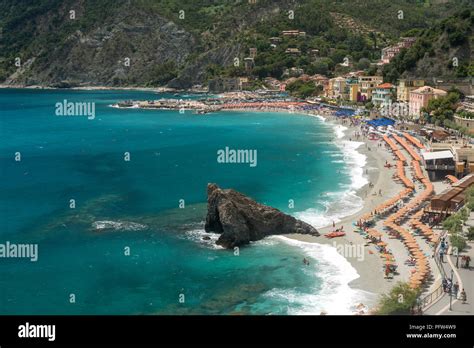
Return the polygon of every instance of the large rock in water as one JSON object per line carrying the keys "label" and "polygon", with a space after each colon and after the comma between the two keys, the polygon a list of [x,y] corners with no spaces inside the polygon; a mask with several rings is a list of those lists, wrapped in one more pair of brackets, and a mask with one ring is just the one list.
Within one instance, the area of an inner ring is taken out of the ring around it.
{"label": "large rock in water", "polygon": [[310,225],[280,211],[274,208],[260,204],[240,193],[231,189],[224,190],[219,188],[216,184],[208,184],[207,190],[208,196],[208,209],[206,218],[205,229],[208,232],[214,232],[222,234],[216,243],[226,248],[231,248],[242,245],[247,244],[251,241],[259,240],[269,235],[297,233],[319,236],[318,231]]}

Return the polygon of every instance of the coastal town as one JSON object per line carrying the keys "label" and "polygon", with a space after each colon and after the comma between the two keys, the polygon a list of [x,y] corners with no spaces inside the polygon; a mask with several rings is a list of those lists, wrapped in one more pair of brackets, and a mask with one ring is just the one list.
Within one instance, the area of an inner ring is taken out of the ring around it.
{"label": "coastal town", "polygon": [[[120,108],[133,108],[190,111],[199,115],[222,111],[251,111],[282,112],[324,116],[327,121],[348,127],[345,140],[365,142],[365,154],[377,158],[379,174],[359,194],[365,199],[363,211],[323,229],[328,240],[348,245],[363,244],[367,257],[379,271],[375,281],[370,275],[370,282],[377,284],[393,294],[415,291],[417,300],[409,305],[411,314],[459,314],[474,313],[474,307],[466,302],[467,294],[474,294],[474,276],[469,265],[473,257],[474,223],[474,150],[474,94],[472,80],[456,80],[401,78],[394,84],[384,81],[383,75],[368,75],[367,70],[353,71],[331,78],[322,74],[308,75],[301,69],[291,68],[283,79],[265,78],[259,88],[248,88],[256,85],[251,76],[236,78],[220,78],[209,81],[207,88],[198,85],[194,90],[200,92],[195,98],[185,100],[176,98],[142,101],[122,101],[113,106]],[[395,45],[382,49],[378,67],[388,64],[403,49],[412,46],[416,38],[404,37]],[[250,56],[245,59],[246,68],[250,72],[258,50],[250,48]],[[305,33],[297,30],[282,31],[282,37],[293,36],[304,37]],[[291,236],[299,240],[321,242],[317,237]],[[281,37],[272,37],[272,45],[279,45]],[[399,281],[407,285],[406,290],[394,285]],[[372,310],[360,309],[359,314],[375,313]],[[308,94],[300,93],[302,86],[313,92]],[[299,54],[298,50],[286,49],[288,54]],[[354,267],[361,273],[365,272],[355,262]]]}
{"label": "coastal town", "polygon": [[[474,95],[472,78],[445,78],[433,76],[425,78],[406,77],[397,79],[395,84],[384,80],[383,68],[392,62],[399,55],[412,47],[417,41],[417,37],[401,37],[397,42],[380,50],[380,59],[374,62],[364,61],[366,69],[350,70],[361,65],[354,63],[346,57],[333,74],[333,77],[318,73],[311,75],[296,66],[285,69],[280,79],[269,77],[261,78],[255,75],[256,63],[259,54],[257,47],[249,47],[247,56],[243,59],[244,64],[243,75],[238,77],[218,77],[209,80],[206,85],[196,85],[186,91],[203,94],[204,98],[187,100],[173,98],[157,100],[137,101],[122,101],[114,106],[152,109],[191,110],[199,114],[222,110],[251,109],[284,109],[288,110],[320,108],[333,115],[337,110],[351,110],[374,119],[388,117],[442,126],[469,135],[474,133]],[[284,42],[288,43],[295,39],[305,39],[306,35],[304,31],[289,29],[281,32],[280,36],[268,38],[268,43],[275,49]],[[321,61],[319,49],[309,48],[307,54],[317,62]],[[302,54],[299,48],[287,48],[284,53],[292,57]],[[179,92],[173,88],[159,89],[165,92]]]}
{"label": "coastal town", "polygon": [[2,0],[0,24],[1,187],[0,294],[1,345],[53,341],[60,343],[138,344],[144,338],[157,343],[220,344],[331,344],[358,345],[415,344],[472,346],[474,301],[474,0],[138,0],[26,1]]}

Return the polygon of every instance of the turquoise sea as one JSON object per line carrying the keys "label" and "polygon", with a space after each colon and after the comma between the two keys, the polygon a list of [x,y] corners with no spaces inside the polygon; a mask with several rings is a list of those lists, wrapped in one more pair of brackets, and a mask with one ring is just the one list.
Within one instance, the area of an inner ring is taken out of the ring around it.
{"label": "turquoise sea", "polygon": [[[361,205],[353,191],[363,184],[361,159],[353,147],[338,140],[342,131],[319,118],[293,114],[232,112],[198,115],[187,112],[112,108],[112,104],[125,99],[154,99],[177,96],[135,91],[84,91],[0,89],[0,243],[38,243],[38,262],[16,258],[0,258],[0,314],[288,314],[351,313],[351,307],[365,295],[346,286],[358,274],[332,247],[292,241],[283,237],[271,237],[240,249],[240,255],[214,246],[215,235],[204,241],[203,223],[206,212],[206,185],[210,182],[240,191],[259,201],[304,219],[318,226],[349,213]],[[226,147],[233,149],[257,149],[258,165],[217,163],[217,151]],[[55,104],[65,101],[95,103],[95,118],[55,115]],[[310,266],[303,266],[302,257],[310,258]],[[124,152],[130,153],[130,161],[124,161]],[[113,227],[105,230],[99,228],[106,224]],[[75,200],[75,209],[70,206],[70,199]],[[294,200],[294,208],[289,208],[289,200]],[[14,161],[19,152],[22,161]],[[176,98],[198,98],[187,95]],[[184,199],[184,209],[178,206]]]}

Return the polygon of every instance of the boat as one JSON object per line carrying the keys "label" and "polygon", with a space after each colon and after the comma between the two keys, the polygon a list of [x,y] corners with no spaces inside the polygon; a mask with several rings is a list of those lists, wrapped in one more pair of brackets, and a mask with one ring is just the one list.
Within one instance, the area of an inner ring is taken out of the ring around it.
{"label": "boat", "polygon": [[329,233],[324,236],[327,238],[332,238],[345,236],[345,232],[339,231],[336,231]]}

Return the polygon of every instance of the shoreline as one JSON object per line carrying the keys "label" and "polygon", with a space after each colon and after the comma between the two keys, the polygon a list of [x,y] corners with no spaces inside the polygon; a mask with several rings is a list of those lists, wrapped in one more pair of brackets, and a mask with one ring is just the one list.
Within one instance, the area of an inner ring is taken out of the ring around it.
{"label": "shoreline", "polygon": [[[333,231],[332,224],[317,228],[321,235],[317,237],[313,236],[296,234],[281,235],[295,241],[328,245],[340,250],[354,250],[358,247],[363,249],[363,260],[358,256],[349,255],[345,253],[340,253],[358,273],[359,277],[349,282],[348,286],[354,290],[361,290],[377,296],[377,300],[380,295],[391,290],[398,280],[384,278],[383,263],[377,252],[366,246],[367,240],[357,233],[353,232],[352,225],[359,217],[371,211],[382,202],[398,193],[399,187],[392,182],[391,175],[383,176],[385,161],[393,162],[392,155],[383,148],[377,148],[378,141],[372,141],[362,136],[356,140],[352,140],[353,133],[359,130],[359,126],[353,126],[349,124],[341,124],[341,119],[331,114],[318,113],[318,114],[295,110],[290,110],[271,108],[262,109],[243,109],[221,110],[222,111],[251,112],[275,112],[315,117],[328,124],[334,128],[334,141],[340,143],[335,145],[347,156],[344,144],[361,144],[352,149],[358,153],[366,157],[365,163],[362,167],[363,175],[369,182],[357,189],[349,188],[346,192],[355,191],[355,195],[361,199],[363,204],[358,210],[340,218],[336,223],[336,229],[343,225],[346,236],[333,239],[324,238],[324,234]],[[341,130],[341,126],[345,128],[340,138],[337,133]],[[375,302],[369,304],[369,311],[373,309]],[[382,190],[382,195],[378,195],[378,190]],[[369,183],[374,185],[371,189]]]}
{"label": "shoreline", "polygon": [[[285,236],[292,239],[307,242],[329,245],[341,250],[356,250],[357,247],[363,248],[364,252],[362,262],[359,257],[351,255],[342,255],[358,273],[359,277],[348,283],[350,287],[357,290],[363,290],[378,295],[385,293],[391,289],[394,284],[393,281],[384,280],[383,263],[377,252],[369,253],[369,248],[365,246],[366,241],[361,235],[353,232],[353,223],[361,216],[368,212],[372,211],[376,206],[387,198],[385,194],[381,196],[377,195],[380,188],[384,192],[397,191],[397,187],[393,185],[390,177],[382,176],[382,172],[386,160],[392,161],[391,156],[384,150],[375,151],[376,145],[376,141],[372,145],[370,140],[362,137],[356,141],[350,141],[352,133],[359,129],[345,124],[344,136],[339,139],[342,142],[363,143],[354,150],[360,154],[366,156],[366,162],[363,167],[364,175],[374,186],[370,188],[368,183],[356,190],[356,195],[362,200],[363,204],[359,210],[341,218],[336,224],[336,229],[344,225],[345,236],[334,239],[329,239],[324,237],[325,234],[334,230],[331,223],[317,229],[322,235],[318,237],[294,234],[286,235]],[[335,127],[340,124],[335,119],[325,119]]]}
{"label": "shoreline", "polygon": [[[336,224],[336,229],[344,225],[345,236],[333,239],[324,238],[324,234],[334,230],[331,223],[317,229],[322,235],[318,237],[294,234],[284,235],[289,238],[300,241],[328,245],[335,247],[357,272],[359,277],[349,282],[349,286],[355,290],[362,290],[379,296],[390,291],[398,280],[388,280],[384,278],[383,261],[374,250],[366,245],[366,240],[359,234],[353,232],[353,224],[360,216],[372,211],[376,206],[397,193],[399,189],[391,179],[391,173],[389,176],[383,175],[385,161],[393,161],[391,154],[383,148],[377,148],[378,141],[372,141],[362,136],[356,140],[351,140],[354,132],[359,130],[359,126],[353,126],[345,123],[344,135],[338,139],[336,134],[334,138],[342,143],[363,143],[354,150],[360,154],[366,156],[366,162],[363,167],[364,177],[374,185],[371,189],[368,183],[356,190],[356,195],[362,200],[363,204],[359,210],[341,218]],[[321,117],[335,128],[342,125],[341,120],[334,116],[306,114],[313,117]],[[354,251],[357,247],[363,248],[363,260],[349,252]],[[378,195],[379,190],[382,190],[382,195]],[[374,302],[369,310],[373,308]]]}

